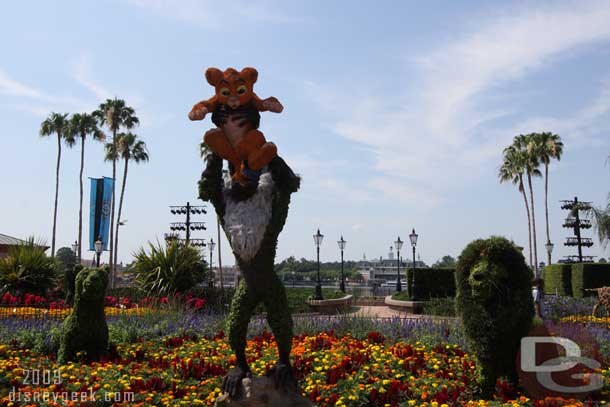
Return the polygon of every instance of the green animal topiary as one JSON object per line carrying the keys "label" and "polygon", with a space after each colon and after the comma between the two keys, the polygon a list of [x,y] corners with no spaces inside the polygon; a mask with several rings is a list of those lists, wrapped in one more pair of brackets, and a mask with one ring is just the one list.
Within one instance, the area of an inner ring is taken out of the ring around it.
{"label": "green animal topiary", "polygon": [[466,335],[468,345],[477,358],[478,380],[483,397],[490,397],[494,392],[497,379],[505,376],[515,384],[517,379],[515,364],[521,338],[528,334],[534,314],[533,300],[531,292],[532,273],[527,266],[523,256],[513,243],[502,237],[492,237],[473,241],[464,249],[459,258],[456,270],[456,311]]}
{"label": "green animal topiary", "polygon": [[74,306],[72,312],[63,322],[58,355],[58,362],[62,364],[75,359],[77,352],[85,351],[87,361],[99,361],[101,357],[107,353],[108,347],[108,329],[104,312],[104,297],[108,282],[108,274],[107,269],[91,268],[85,268],[76,275]]}
{"label": "green animal topiary", "polygon": [[279,156],[274,158],[260,176],[260,180],[254,186],[242,187],[228,179],[225,185],[222,174],[222,159],[213,153],[206,157],[207,164],[199,185],[200,198],[213,204],[231,246],[243,278],[240,282],[233,298],[227,323],[229,340],[231,346],[236,355],[236,367],[223,380],[222,389],[233,397],[239,397],[241,381],[245,376],[251,373],[245,354],[247,330],[251,316],[258,305],[263,303],[267,312],[267,318],[278,345],[278,363],[269,373],[273,378],[277,388],[296,390],[297,383],[290,363],[290,355],[293,333],[293,324],[289,308],[285,289],[274,268],[278,237],[284,226],[288,212],[291,194],[297,191],[300,185],[300,179]]}

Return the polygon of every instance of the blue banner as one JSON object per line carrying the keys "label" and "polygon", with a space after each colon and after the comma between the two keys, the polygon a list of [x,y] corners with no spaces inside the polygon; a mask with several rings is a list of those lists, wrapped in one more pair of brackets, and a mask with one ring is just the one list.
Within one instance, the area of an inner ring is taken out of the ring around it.
{"label": "blue banner", "polygon": [[112,200],[113,179],[106,177],[99,179],[91,178],[90,207],[90,229],[89,246],[91,251],[95,251],[95,241],[100,237],[103,243],[103,250],[108,250],[109,231]]}

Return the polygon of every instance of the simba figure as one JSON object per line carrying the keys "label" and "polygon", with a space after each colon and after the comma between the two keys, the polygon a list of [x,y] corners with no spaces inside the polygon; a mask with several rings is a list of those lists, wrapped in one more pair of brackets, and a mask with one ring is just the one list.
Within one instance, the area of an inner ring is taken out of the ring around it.
{"label": "simba figure", "polygon": [[189,114],[190,120],[202,120],[207,113],[211,112],[213,121],[218,128],[210,130],[204,135],[204,141],[215,154],[228,161],[232,165],[233,180],[244,186],[250,181],[256,182],[262,168],[269,164],[277,154],[277,147],[272,143],[266,141],[263,133],[257,130],[260,118],[259,112],[268,111],[279,113],[283,111],[283,107],[275,97],[270,97],[262,101],[253,91],[253,85],[257,81],[258,73],[254,68],[248,67],[239,72],[232,68],[228,68],[223,72],[216,68],[207,68],[205,75],[208,83],[215,87],[216,93],[212,98],[195,104]]}

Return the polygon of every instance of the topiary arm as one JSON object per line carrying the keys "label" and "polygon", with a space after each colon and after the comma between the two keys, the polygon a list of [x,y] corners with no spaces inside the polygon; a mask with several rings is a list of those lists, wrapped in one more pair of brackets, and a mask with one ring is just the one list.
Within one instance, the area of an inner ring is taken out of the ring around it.
{"label": "topiary arm", "polygon": [[199,182],[199,197],[204,201],[211,202],[214,207],[216,212],[222,221],[224,214],[224,209],[225,205],[223,195],[223,189],[224,183],[222,175],[223,160],[217,155],[213,153],[206,156],[206,167]]}

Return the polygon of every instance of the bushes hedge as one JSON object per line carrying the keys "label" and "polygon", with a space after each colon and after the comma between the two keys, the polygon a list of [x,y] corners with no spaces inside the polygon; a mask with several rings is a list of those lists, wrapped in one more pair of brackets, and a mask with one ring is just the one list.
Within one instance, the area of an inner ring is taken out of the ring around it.
{"label": "bushes hedge", "polygon": [[545,267],[544,271],[545,287],[546,294],[555,294],[556,290],[559,295],[568,296],[572,296],[576,298],[582,298],[583,296],[594,295],[594,293],[583,292],[583,289],[595,288],[605,286],[610,286],[610,264],[598,263],[576,263],[572,264],[555,264]]}
{"label": "bushes hedge", "polygon": [[544,277],[545,293],[550,294],[554,294],[556,293],[563,296],[572,296],[572,266],[569,264],[554,264],[545,267],[544,272]]}
{"label": "bushes hedge", "polygon": [[582,298],[583,296],[594,295],[596,293],[584,292],[583,289],[598,288],[596,287],[610,286],[610,264],[590,263],[579,263],[577,264],[572,264],[571,275],[572,295],[576,298]]}
{"label": "bushes hedge", "polygon": [[[432,298],[437,298],[454,297],[456,293],[455,274],[455,268],[415,268],[415,282],[417,298],[420,300],[426,300]],[[413,269],[408,267],[406,284],[409,295],[410,296]]]}

